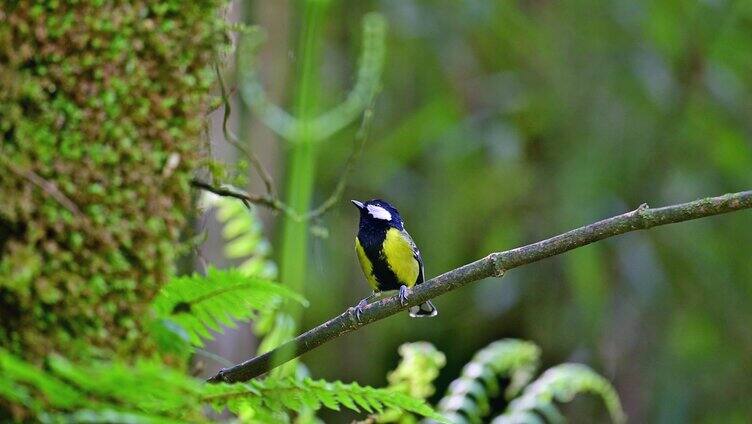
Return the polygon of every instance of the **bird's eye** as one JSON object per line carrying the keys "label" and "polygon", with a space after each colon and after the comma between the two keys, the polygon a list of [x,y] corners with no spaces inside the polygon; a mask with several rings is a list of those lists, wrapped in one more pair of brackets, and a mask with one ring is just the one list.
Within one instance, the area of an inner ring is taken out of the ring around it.
{"label": "bird's eye", "polygon": [[388,221],[391,221],[392,217],[391,213],[384,208],[380,206],[374,205],[368,205],[367,208],[369,214],[375,218]]}

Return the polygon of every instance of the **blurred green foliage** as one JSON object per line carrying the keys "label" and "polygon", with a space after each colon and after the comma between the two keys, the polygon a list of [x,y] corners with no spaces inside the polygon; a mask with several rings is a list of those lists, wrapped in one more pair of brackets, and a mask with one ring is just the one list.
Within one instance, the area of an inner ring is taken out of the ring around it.
{"label": "blurred green foliage", "polygon": [[[326,44],[320,79],[326,88],[317,101],[324,107],[339,102],[350,85],[358,45],[357,24],[364,12],[379,11],[389,23],[386,61],[369,143],[343,199],[385,198],[398,207],[425,260],[427,276],[433,276],[497,250],[517,247],[641,205],[659,206],[749,188],[752,175],[752,5],[746,1],[672,1],[580,0],[559,2],[376,0],[363,2],[332,2],[325,16]],[[437,299],[438,319],[419,321],[397,316],[330,343],[305,357],[312,374],[329,378],[353,377],[363,383],[378,384],[397,361],[395,352],[402,343],[418,339],[430,341],[447,356],[447,369],[436,382],[440,392],[477,349],[501,337],[520,337],[542,346],[544,366],[574,360],[588,363],[616,385],[628,415],[636,422],[743,422],[751,415],[752,365],[747,356],[752,349],[752,277],[750,213],[742,212],[614,238],[507,274],[502,280],[483,281]],[[303,328],[309,328],[350,306],[369,293],[351,247],[358,216],[345,201],[322,219],[330,237],[312,239],[306,277],[307,297],[313,306],[305,311]],[[355,130],[351,128],[324,143],[316,170],[315,205],[338,181]],[[568,412],[583,421],[593,410],[577,406]],[[283,13],[286,6],[258,3]]]}
{"label": "blurred green foliage", "polygon": [[446,361],[445,356],[429,343],[423,342],[416,342],[401,345],[398,352],[402,358],[398,367],[396,368],[387,375],[387,379],[391,387],[409,394],[414,397],[424,399],[429,397],[434,394],[435,390],[432,384],[438,375],[441,368],[445,365]]}
{"label": "blurred green foliage", "polygon": [[619,398],[611,384],[584,364],[567,363],[555,366],[547,370],[537,379],[528,385],[519,397],[511,401],[506,412],[493,420],[492,424],[508,424],[520,422],[537,422],[535,413],[539,412],[549,422],[565,422],[564,418],[558,410],[557,404],[570,402],[579,394],[593,394],[602,399],[613,423],[625,423],[626,419]]}
{"label": "blurred green foliage", "polygon": [[[504,388],[503,398],[510,399],[518,395],[521,389],[531,381],[539,367],[541,353],[539,348],[533,343],[512,339],[506,339],[494,342],[478,351],[473,357],[463,368],[459,377],[452,381],[443,397],[438,403],[441,413],[450,420],[460,422],[480,422],[491,413],[491,403],[502,396],[501,388]],[[499,379],[508,379],[509,382],[505,388],[499,384]]]}
{"label": "blurred green foliage", "polygon": [[[492,422],[497,424],[530,423],[563,423],[567,422],[560,408],[582,394],[591,394],[602,400],[611,422],[622,423],[626,420],[619,398],[611,384],[604,378],[585,365],[570,363],[560,364],[550,368],[533,381],[534,376],[540,365],[540,349],[533,343],[515,339],[502,339],[494,342],[476,352],[472,359],[463,367],[461,375],[451,383],[437,406],[442,420],[454,424],[470,424],[489,422],[492,401],[499,410],[499,405],[509,405]],[[428,342],[405,343],[398,349],[402,358],[396,369],[388,374],[389,388],[418,399],[426,399],[436,391],[433,384],[445,362],[445,356]],[[418,418],[408,410],[392,409],[373,416],[374,422],[409,424],[418,422]],[[436,423],[430,417],[420,422],[425,424]],[[589,421],[595,422],[595,416],[590,416]]]}

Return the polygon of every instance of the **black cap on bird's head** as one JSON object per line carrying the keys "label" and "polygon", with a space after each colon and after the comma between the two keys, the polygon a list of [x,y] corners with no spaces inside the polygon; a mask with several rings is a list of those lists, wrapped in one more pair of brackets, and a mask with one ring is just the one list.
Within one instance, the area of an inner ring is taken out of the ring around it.
{"label": "black cap on bird's head", "polygon": [[356,200],[350,200],[360,210],[360,222],[362,227],[365,224],[384,225],[388,225],[399,229],[403,229],[403,223],[400,215],[396,208],[384,200],[378,199],[373,199],[365,202],[361,202]]}

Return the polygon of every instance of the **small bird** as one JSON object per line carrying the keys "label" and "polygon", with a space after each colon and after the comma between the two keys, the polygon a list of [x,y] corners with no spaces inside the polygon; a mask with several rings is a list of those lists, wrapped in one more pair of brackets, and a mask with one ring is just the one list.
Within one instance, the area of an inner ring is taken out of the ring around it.
{"label": "small bird", "polygon": [[[350,201],[359,209],[360,215],[359,231],[355,239],[355,248],[362,269],[370,286],[373,290],[373,295],[361,300],[355,308],[356,316],[359,321],[362,308],[367,305],[369,300],[383,292],[393,290],[399,290],[400,301],[404,304],[412,287],[425,281],[423,261],[419,250],[405,228],[399,213],[392,205],[380,198],[362,202],[355,200]],[[408,312],[411,317],[433,317],[439,313],[429,300],[420,305],[411,307]]]}

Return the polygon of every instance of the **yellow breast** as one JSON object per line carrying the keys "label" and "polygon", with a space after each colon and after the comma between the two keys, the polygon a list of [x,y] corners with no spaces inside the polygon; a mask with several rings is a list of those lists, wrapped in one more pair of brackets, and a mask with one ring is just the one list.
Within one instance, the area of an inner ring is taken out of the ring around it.
{"label": "yellow breast", "polygon": [[358,259],[360,263],[363,272],[366,277],[368,283],[374,291],[377,290],[378,286],[377,280],[373,274],[373,266],[371,262],[368,258],[364,250],[357,237],[355,239],[355,247]]}
{"label": "yellow breast", "polygon": [[387,232],[383,247],[383,251],[388,265],[395,274],[400,282],[406,286],[411,287],[415,284],[419,274],[420,265],[414,256],[413,248],[408,240],[404,237],[400,231],[394,228],[390,228]]}

